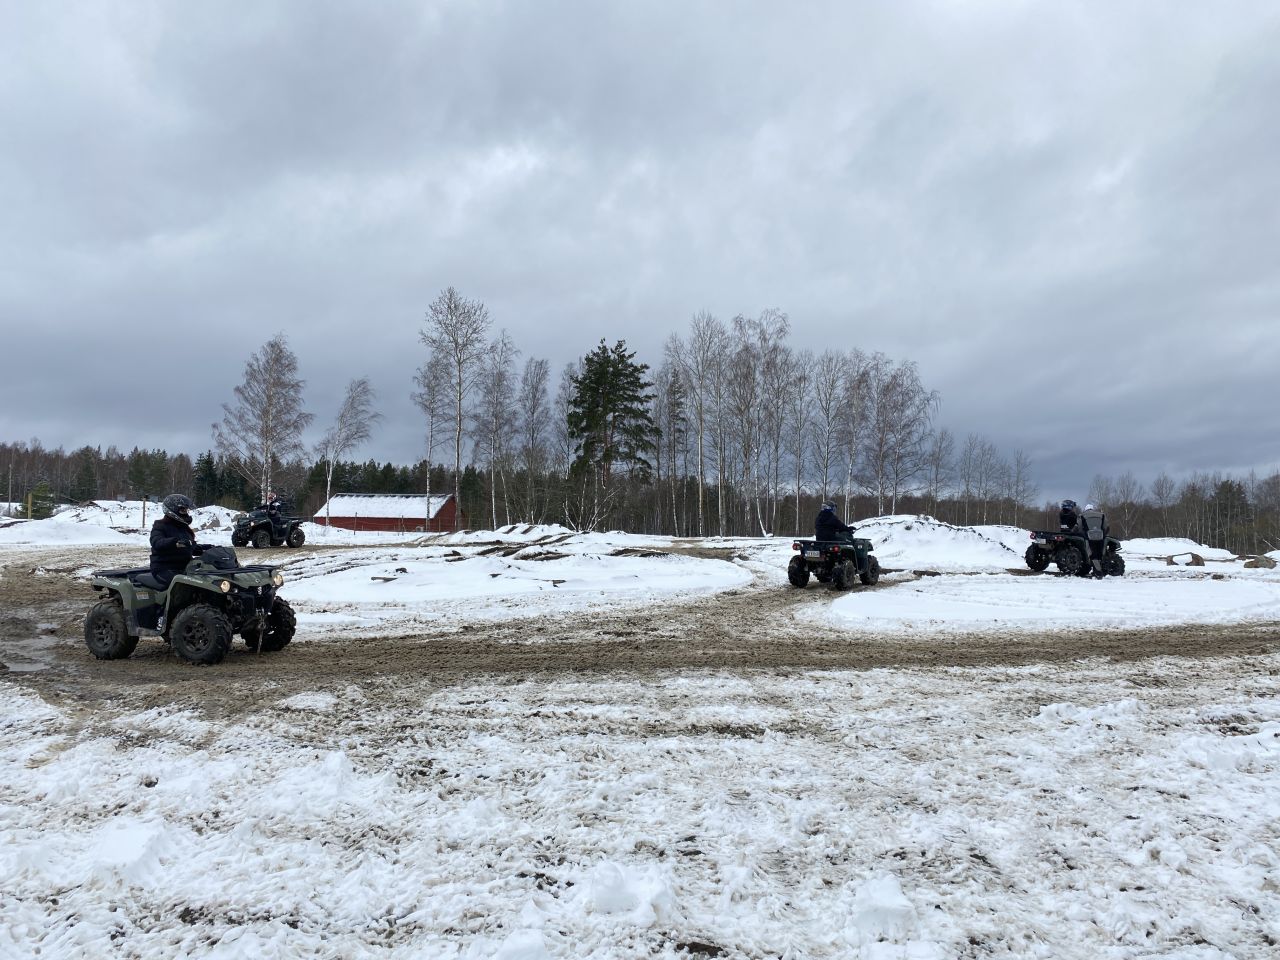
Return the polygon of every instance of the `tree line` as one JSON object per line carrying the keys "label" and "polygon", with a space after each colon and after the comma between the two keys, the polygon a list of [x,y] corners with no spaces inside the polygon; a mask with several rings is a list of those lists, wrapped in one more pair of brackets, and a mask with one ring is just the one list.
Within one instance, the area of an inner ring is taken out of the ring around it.
{"label": "tree line", "polygon": [[[725,321],[703,311],[667,340],[655,368],[639,360],[623,341],[604,342],[563,368],[554,384],[547,359],[523,356],[504,329],[495,332],[486,306],[448,287],[428,306],[418,339],[425,353],[410,392],[420,416],[423,456],[412,466],[360,461],[352,457],[377,429],[376,393],[367,377],[353,378],[319,442],[308,449],[302,437],[315,418],[306,411],[298,361],[281,334],[248,358],[242,381],[211,428],[212,448],[196,457],[156,450],[46,450],[37,442],[0,445],[0,469],[7,468],[17,500],[36,490],[47,503],[189,491],[198,502],[250,508],[271,488],[308,516],[334,493],[454,493],[473,528],[528,521],[693,536],[808,533],[820,500],[834,498],[847,518],[898,512],[925,513],[953,523],[1035,525],[1055,523],[1056,505],[1038,505],[1032,461],[1020,449],[1007,456],[980,433],[959,440],[937,422],[942,398],[922,382],[915,363],[855,349],[814,352],[792,348],[787,314],[773,309]],[[1105,505],[1120,536],[1186,536],[1244,552],[1275,548],[1280,480],[1198,475],[1180,483],[1160,476],[1148,490],[1128,475],[1113,481],[1098,477],[1089,498]]]}

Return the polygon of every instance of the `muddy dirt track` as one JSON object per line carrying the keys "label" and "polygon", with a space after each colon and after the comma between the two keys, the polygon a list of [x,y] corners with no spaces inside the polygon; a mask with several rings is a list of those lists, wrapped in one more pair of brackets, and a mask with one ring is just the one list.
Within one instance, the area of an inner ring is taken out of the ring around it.
{"label": "muddy dirt track", "polygon": [[[238,644],[226,662],[214,668],[195,668],[176,660],[159,639],[144,639],[130,660],[95,662],[81,642],[81,618],[96,596],[81,576],[87,569],[138,563],[136,550],[94,547],[0,552],[0,660],[13,666],[4,675],[65,706],[112,701],[142,708],[181,701],[216,715],[233,716],[256,709],[258,702],[348,681],[394,688],[404,683],[446,686],[482,677],[522,679],[535,675],[659,674],[671,670],[786,671],[1000,666],[1069,662],[1093,656],[1131,662],[1153,657],[1219,658],[1266,654],[1280,649],[1280,624],[1237,626],[1192,626],[1128,632],[1068,632],[863,639],[853,630],[806,624],[796,614],[830,601],[827,589],[750,588],[647,608],[533,617],[523,621],[448,628],[411,637],[303,638],[279,654],[256,656]],[[675,549],[729,560],[732,553],[698,546]],[[871,589],[891,590],[901,585],[883,584]],[[33,642],[40,659],[31,663]]]}

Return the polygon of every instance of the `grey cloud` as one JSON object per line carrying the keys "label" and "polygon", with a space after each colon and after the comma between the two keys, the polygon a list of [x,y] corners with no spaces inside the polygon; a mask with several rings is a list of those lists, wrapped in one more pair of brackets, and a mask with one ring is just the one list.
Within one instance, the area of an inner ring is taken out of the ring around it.
{"label": "grey cloud", "polygon": [[[1280,20],[1269,4],[1166,13],[1104,4],[1001,7],[861,4],[785,10],[772,5],[382,4],[368,6],[263,4],[230,15],[220,6],[115,6],[74,21],[38,5],[19,6],[0,64],[0,128],[14,133],[0,157],[0,313],[5,346],[0,435],[64,442],[201,448],[249,353],[279,329],[290,335],[321,424],[350,376],[371,375],[388,417],[367,455],[407,461],[419,444],[409,394],[425,304],[448,283],[484,300],[527,355],[548,356],[557,368],[602,336],[623,337],[656,363],[663,340],[703,307],[726,316],[777,305],[791,314],[796,347],[857,346],[917,360],[927,383],[943,392],[943,422],[1031,452],[1049,484],[1085,484],[1092,472],[1280,465],[1266,411],[1239,398],[1264,396],[1274,376],[1280,167],[1274,107],[1280,91]],[[189,361],[188,381],[156,387],[149,365],[165,354]],[[157,393],[167,398],[148,423],[134,413]]]}

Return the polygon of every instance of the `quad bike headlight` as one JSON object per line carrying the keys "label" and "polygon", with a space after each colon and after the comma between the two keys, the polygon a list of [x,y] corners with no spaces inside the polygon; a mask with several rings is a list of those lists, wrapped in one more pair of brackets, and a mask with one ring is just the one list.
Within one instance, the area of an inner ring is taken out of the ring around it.
{"label": "quad bike headlight", "polygon": [[283,585],[284,581],[284,578],[282,574],[278,572],[274,572],[272,576],[272,582],[277,588]]}
{"label": "quad bike headlight", "polygon": [[232,585],[228,580],[223,580],[219,582],[219,586],[220,590],[224,593],[228,593],[232,590]]}

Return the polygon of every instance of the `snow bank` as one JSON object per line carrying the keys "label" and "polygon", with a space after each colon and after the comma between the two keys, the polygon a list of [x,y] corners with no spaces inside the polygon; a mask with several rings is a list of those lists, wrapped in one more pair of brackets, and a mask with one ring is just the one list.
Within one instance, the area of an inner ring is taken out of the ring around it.
{"label": "snow bank", "polygon": [[1122,549],[1125,555],[1145,558],[1184,557],[1189,554],[1194,553],[1207,561],[1230,561],[1236,559],[1236,555],[1228,550],[1208,546],[1189,539],[1177,538],[1137,538],[1122,541]]}
{"label": "snow bank", "polygon": [[830,613],[840,623],[873,633],[918,634],[977,631],[1014,631],[1060,627],[1075,629],[1129,629],[1190,623],[1203,624],[1246,623],[1280,619],[1280,578],[1191,578],[1181,575],[1110,578],[1099,580],[1050,576],[1036,577],[997,575],[927,577],[871,591],[854,591],[840,596],[831,604]]}
{"label": "snow bank", "polygon": [[384,631],[396,627],[413,632],[426,619],[504,620],[601,605],[640,604],[680,594],[701,594],[743,586],[752,580],[750,571],[729,562],[678,556],[613,556],[598,552],[591,541],[577,539],[545,549],[535,543],[510,556],[417,548],[377,551],[358,558],[349,554],[303,557],[288,566],[286,594],[297,610],[301,627],[315,629],[337,622]]}
{"label": "snow bank", "polygon": [[[952,525],[929,517],[904,515],[894,515],[856,522],[857,536],[870,538],[882,567],[927,569],[942,571],[1004,570],[1023,563],[1022,554],[976,528]],[[1024,545],[1030,542],[1027,533],[1023,530]]]}
{"label": "snow bank", "polygon": [[[160,505],[151,502],[100,500],[77,506],[61,507],[51,518],[23,523],[0,530],[0,543],[29,544],[91,544],[146,543],[150,526],[163,515]],[[236,512],[220,506],[208,506],[193,510],[193,528],[203,536],[208,532],[221,532],[226,535],[221,542],[229,542],[230,527]]]}

